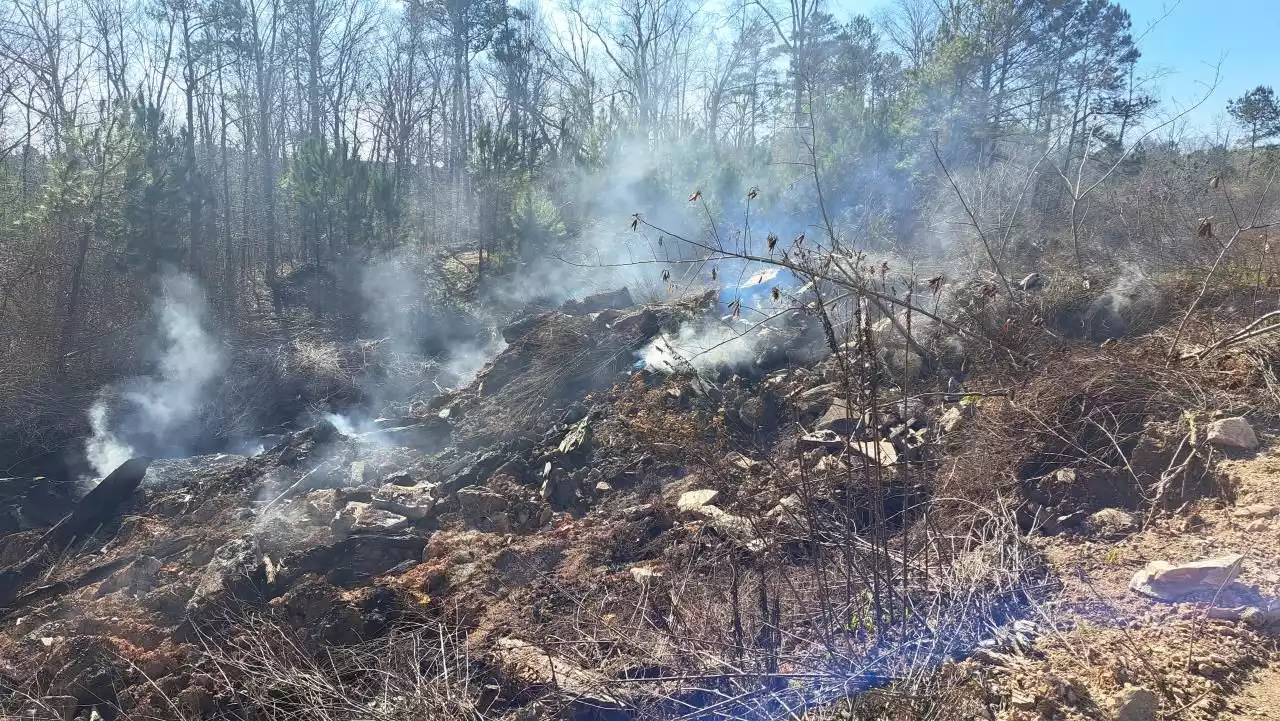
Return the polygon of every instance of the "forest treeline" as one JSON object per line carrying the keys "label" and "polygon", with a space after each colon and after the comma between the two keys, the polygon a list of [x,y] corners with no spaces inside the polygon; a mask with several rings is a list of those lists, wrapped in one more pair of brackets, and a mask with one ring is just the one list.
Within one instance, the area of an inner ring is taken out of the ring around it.
{"label": "forest treeline", "polygon": [[[387,253],[467,253],[477,274],[500,274],[575,242],[596,219],[609,215],[619,227],[642,206],[700,188],[718,209],[753,185],[775,196],[775,217],[803,220],[821,203],[848,240],[864,247],[917,249],[986,231],[997,244],[973,263],[1003,262],[1011,273],[1047,252],[1080,259],[1111,252],[1168,254],[1219,201],[1206,196],[1205,180],[1212,172],[1259,178],[1267,143],[1280,132],[1276,101],[1265,87],[1231,103],[1237,136],[1195,143],[1178,134],[1177,109],[1156,98],[1128,12],[1109,0],[895,0],[874,17],[841,18],[823,0],[566,0],[560,4],[487,0],[11,0],[0,9],[0,394],[6,415],[64,403],[137,364],[137,322],[149,313],[157,270],[170,265],[194,275],[208,295],[212,315],[230,332],[261,332],[290,304],[289,284],[309,274],[331,282],[330,304],[358,281],[347,270]],[[637,173],[624,195],[600,192],[603,177],[623,166]]]}

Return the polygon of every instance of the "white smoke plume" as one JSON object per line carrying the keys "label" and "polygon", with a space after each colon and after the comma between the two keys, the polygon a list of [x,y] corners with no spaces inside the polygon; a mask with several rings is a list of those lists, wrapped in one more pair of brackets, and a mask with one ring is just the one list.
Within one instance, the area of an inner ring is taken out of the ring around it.
{"label": "white smoke plume", "polygon": [[160,280],[160,295],[154,306],[159,326],[156,350],[156,366],[152,375],[130,379],[103,388],[89,412],[92,435],[86,443],[86,456],[95,474],[102,477],[133,455],[179,455],[190,439],[209,384],[225,367],[225,358],[218,343],[205,327],[206,302],[204,294],[195,280],[186,274],[169,271]]}
{"label": "white smoke plume", "polygon": [[732,369],[744,368],[752,364],[759,350],[760,334],[749,327],[741,328],[715,322],[700,323],[688,323],[681,326],[675,334],[662,334],[642,349],[638,355],[645,368],[653,372],[671,373],[690,366],[698,372],[713,371],[726,367]]}

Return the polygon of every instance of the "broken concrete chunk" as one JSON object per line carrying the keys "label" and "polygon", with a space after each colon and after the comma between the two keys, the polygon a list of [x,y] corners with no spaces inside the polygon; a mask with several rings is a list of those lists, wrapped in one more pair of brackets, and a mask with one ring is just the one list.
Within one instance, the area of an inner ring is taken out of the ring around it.
{"label": "broken concrete chunk", "polygon": [[371,503],[357,502],[350,502],[335,516],[333,524],[335,528],[355,533],[387,533],[399,530],[408,525],[408,519],[404,516],[374,507]]}
{"label": "broken concrete chunk", "polygon": [[710,489],[702,489],[684,492],[677,501],[677,509],[682,512],[692,512],[710,503],[718,496],[718,491]]}
{"label": "broken concrete chunk", "polygon": [[818,421],[815,428],[819,431],[831,431],[840,435],[849,435],[855,432],[860,424],[859,414],[851,410],[844,399],[835,399],[830,405],[822,417]]}
{"label": "broken concrete chunk", "polygon": [[849,445],[851,450],[871,460],[876,461],[882,466],[894,466],[898,461],[898,454],[892,443],[885,441],[876,442],[854,442]]}
{"label": "broken concrete chunk", "polygon": [[385,484],[375,491],[370,502],[375,508],[404,516],[411,520],[421,520],[433,514],[437,501],[432,494],[435,485],[429,484],[421,484],[414,486],[404,486],[392,484]]}
{"label": "broken concrete chunk", "polygon": [[1209,443],[1218,447],[1249,451],[1256,450],[1259,446],[1259,442],[1254,431],[1248,421],[1242,417],[1232,417],[1214,421],[1208,425],[1207,434],[1207,439]]}
{"label": "broken concrete chunk", "polygon": [[1215,592],[1230,583],[1239,572],[1244,556],[1239,553],[1226,556],[1183,564],[1173,564],[1162,561],[1154,561],[1134,575],[1129,587],[1135,592],[1164,601],[1175,601],[1185,596],[1199,592]]}

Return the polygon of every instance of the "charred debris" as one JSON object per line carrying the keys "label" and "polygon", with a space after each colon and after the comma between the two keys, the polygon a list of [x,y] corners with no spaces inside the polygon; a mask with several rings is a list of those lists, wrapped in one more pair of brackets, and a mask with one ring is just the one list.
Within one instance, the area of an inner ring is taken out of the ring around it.
{"label": "charred debris", "polygon": [[[525,314],[501,330],[506,347],[465,386],[408,403],[346,435],[326,420],[281,437],[257,455],[128,462],[91,490],[58,479],[6,479],[1,483],[0,611],[4,624],[0,670],[7,712],[53,718],[298,718],[323,705],[331,718],[764,718],[890,686],[901,704],[954,692],[953,662],[997,647],[1030,652],[1038,632],[1026,609],[1057,588],[1053,574],[1028,539],[1039,534],[1116,534],[1194,498],[1223,493],[1212,470],[1214,454],[1241,452],[1202,430],[1213,414],[1188,415],[1186,387],[1199,388],[1201,402],[1229,412],[1248,408],[1241,395],[1263,387],[1274,350],[1242,346],[1199,364],[1157,365],[1158,304],[1121,306],[1076,289],[1046,301],[1055,288],[1037,274],[999,302],[974,284],[949,301],[953,314],[936,320],[801,305],[757,323],[734,316],[714,292],[663,303],[637,303],[625,289]],[[682,327],[729,329],[697,353],[678,343]],[[1229,388],[1212,379],[1213,363],[1228,363],[1240,376]],[[741,335],[752,339],[730,357],[711,352]],[[1100,344],[1121,321],[1125,340]]]}

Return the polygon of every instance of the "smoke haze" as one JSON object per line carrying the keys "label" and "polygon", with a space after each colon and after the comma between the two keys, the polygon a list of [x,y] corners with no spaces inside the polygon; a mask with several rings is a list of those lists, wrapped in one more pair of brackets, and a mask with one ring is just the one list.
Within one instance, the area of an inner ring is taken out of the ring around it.
{"label": "smoke haze", "polygon": [[86,457],[96,476],[103,477],[125,460],[136,455],[164,456],[182,454],[196,431],[194,422],[206,400],[204,393],[226,365],[221,347],[205,326],[206,302],[204,293],[191,276],[170,270],[159,279],[160,295],[153,307],[158,322],[154,372],[150,375],[128,379],[103,388],[89,412],[92,435],[86,443]]}

